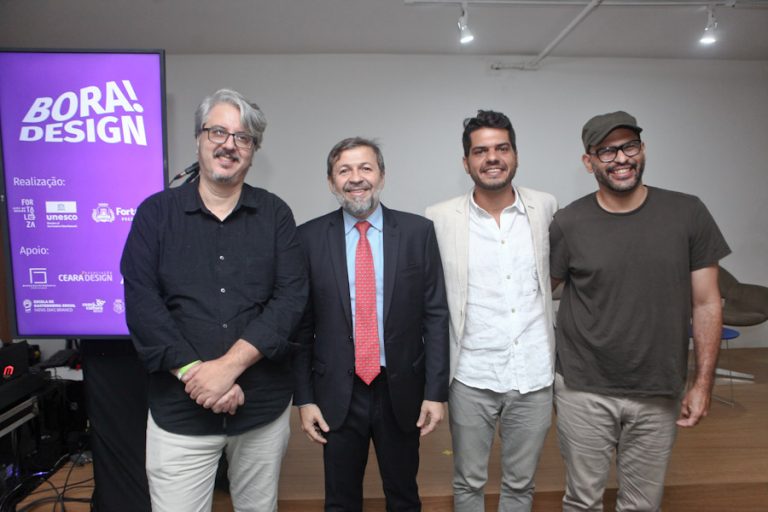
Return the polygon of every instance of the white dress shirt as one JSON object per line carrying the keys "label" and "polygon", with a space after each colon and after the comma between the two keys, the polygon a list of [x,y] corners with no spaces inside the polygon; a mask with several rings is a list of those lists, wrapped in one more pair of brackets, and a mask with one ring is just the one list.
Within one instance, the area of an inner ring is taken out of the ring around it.
{"label": "white dress shirt", "polygon": [[490,214],[478,206],[472,197],[469,212],[469,250],[468,289],[465,328],[461,340],[461,351],[455,378],[467,386],[499,392],[517,391],[525,393],[543,388],[551,384],[552,367],[543,292],[539,287],[530,225],[519,193],[515,191],[516,201],[501,213],[499,226]]}

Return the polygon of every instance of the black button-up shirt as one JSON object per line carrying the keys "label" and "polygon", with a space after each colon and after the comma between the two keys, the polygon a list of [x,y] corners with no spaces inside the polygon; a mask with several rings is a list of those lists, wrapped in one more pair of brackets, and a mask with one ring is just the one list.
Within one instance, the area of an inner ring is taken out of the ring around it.
{"label": "black button-up shirt", "polygon": [[[291,210],[280,198],[264,190],[244,185],[237,206],[224,221],[220,221],[203,205],[195,182],[152,195],[138,207],[120,264],[125,286],[127,323],[139,355],[150,373],[149,404],[153,419],[163,429],[179,434],[198,435],[221,433],[238,434],[273,420],[288,406],[292,393],[289,340],[303,312],[308,292],[306,269]],[[252,344],[264,355],[263,359],[245,371],[236,381],[244,390],[245,402],[234,415],[216,414],[196,404],[184,391],[184,385],[168,371],[199,359],[205,361],[221,357],[240,337]]]}

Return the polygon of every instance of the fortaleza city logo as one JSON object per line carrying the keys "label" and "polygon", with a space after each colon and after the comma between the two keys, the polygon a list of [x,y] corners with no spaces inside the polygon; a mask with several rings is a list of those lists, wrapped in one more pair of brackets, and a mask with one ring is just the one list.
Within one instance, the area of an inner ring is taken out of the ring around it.
{"label": "fortaleza city logo", "polygon": [[32,103],[22,121],[19,138],[23,142],[34,142],[39,141],[77,143],[87,142],[91,143],[99,141],[111,144],[121,143],[147,146],[147,141],[144,120],[142,113],[144,109],[135,92],[130,80],[108,81],[102,88],[95,85],[85,87],[75,91],[65,91],[57,97],[38,97]]}
{"label": "fortaleza city logo", "polygon": [[97,207],[92,210],[92,218],[95,222],[104,223],[112,223],[115,219],[115,215],[114,211],[110,208],[108,203],[99,203]]}
{"label": "fortaleza city logo", "polygon": [[97,207],[92,210],[92,219],[98,223],[113,223],[118,216],[121,222],[131,222],[136,214],[136,208],[129,208],[115,207],[114,209],[107,203],[98,203]]}

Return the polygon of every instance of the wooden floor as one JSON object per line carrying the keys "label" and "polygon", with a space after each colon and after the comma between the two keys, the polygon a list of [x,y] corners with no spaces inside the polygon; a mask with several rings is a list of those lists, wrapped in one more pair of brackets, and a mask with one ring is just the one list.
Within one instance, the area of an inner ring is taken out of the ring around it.
{"label": "wooden floor", "polygon": [[[730,369],[756,374],[755,384],[738,382],[733,386],[734,407],[715,401],[708,416],[697,428],[680,430],[668,471],[663,507],[665,511],[726,512],[768,512],[768,348],[754,349],[731,349],[722,359]],[[295,411],[291,421],[293,431],[280,480],[280,512],[313,512],[322,510],[323,486],[321,448],[309,442],[300,431]],[[447,426],[443,423],[436,432],[422,440],[419,482],[425,512],[448,512],[452,510],[451,485],[452,461],[450,438]],[[539,512],[559,510],[564,486],[564,468],[558,451],[554,431],[549,431],[536,478],[537,490],[534,502],[534,511]],[[383,495],[372,452],[365,481],[366,512],[381,512],[385,511]],[[487,510],[495,510],[499,489],[499,464],[498,445],[492,455],[487,493]],[[62,470],[22,505],[47,493],[54,494],[53,487],[62,485],[64,478]],[[232,511],[227,493],[216,491],[213,512]],[[611,475],[606,496],[606,510],[611,510],[615,499],[615,479]],[[732,390],[728,381],[719,380],[714,391],[718,395],[729,399]],[[75,470],[69,480],[80,482],[89,477],[90,466]],[[89,511],[86,505],[67,503],[67,512]],[[49,502],[30,511],[46,512],[54,510]],[[74,495],[87,496],[91,491],[81,487]]]}

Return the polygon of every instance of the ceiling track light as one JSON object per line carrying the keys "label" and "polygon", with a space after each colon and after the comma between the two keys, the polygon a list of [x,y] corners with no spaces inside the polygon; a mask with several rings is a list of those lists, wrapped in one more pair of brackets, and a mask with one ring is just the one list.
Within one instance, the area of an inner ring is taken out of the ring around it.
{"label": "ceiling track light", "polygon": [[716,30],[718,25],[717,20],[714,13],[714,7],[715,6],[711,5],[707,7],[708,20],[707,18],[707,24],[700,40],[700,43],[704,45],[709,45],[714,44],[717,40]]}
{"label": "ceiling track light", "polygon": [[470,30],[468,26],[468,10],[467,3],[463,2],[461,6],[462,10],[461,16],[459,18],[458,22],[458,26],[460,34],[460,40],[459,38],[461,44],[468,44],[474,40],[474,36]]}

